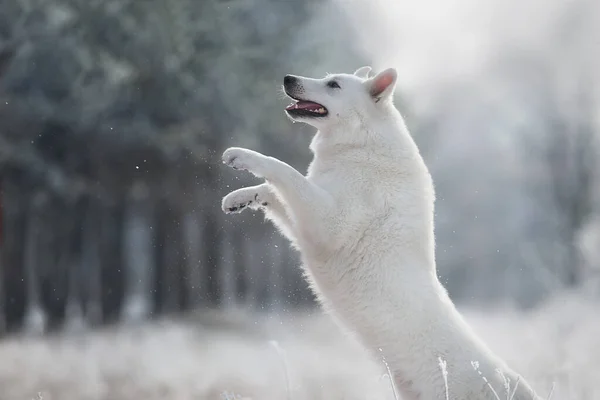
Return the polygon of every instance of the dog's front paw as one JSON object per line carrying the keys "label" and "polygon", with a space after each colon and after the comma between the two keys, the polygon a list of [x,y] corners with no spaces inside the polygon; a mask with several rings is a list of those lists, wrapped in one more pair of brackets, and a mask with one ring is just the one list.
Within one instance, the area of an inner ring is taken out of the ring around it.
{"label": "dog's front paw", "polygon": [[228,149],[224,152],[222,157],[223,163],[237,170],[246,170],[258,176],[262,176],[262,166],[265,156],[257,152],[241,148],[233,147]]}
{"label": "dog's front paw", "polygon": [[260,186],[250,187],[239,189],[230,193],[222,199],[222,210],[226,213],[238,213],[247,208],[256,209],[260,207],[264,207],[268,205],[268,199],[269,193]]}

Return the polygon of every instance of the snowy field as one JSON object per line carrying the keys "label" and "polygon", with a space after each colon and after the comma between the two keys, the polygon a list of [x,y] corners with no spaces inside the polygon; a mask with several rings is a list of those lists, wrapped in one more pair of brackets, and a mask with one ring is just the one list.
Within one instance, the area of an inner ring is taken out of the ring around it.
{"label": "snowy field", "polygon": [[[161,320],[134,326],[113,327],[94,332],[55,335],[43,338],[25,337],[4,339],[0,344],[0,400],[103,400],[164,399],[169,400],[234,399],[278,400],[394,399],[383,367],[371,361],[356,343],[342,335],[328,317],[307,314],[279,317],[258,316],[241,311],[224,313],[203,313],[176,320]],[[571,298],[556,300],[532,313],[522,314],[500,310],[463,310],[467,318],[488,343],[516,369],[525,375],[542,395],[548,396],[555,385],[551,399],[582,400],[600,399],[600,316],[598,305]],[[449,371],[449,384],[452,385],[452,371]]]}

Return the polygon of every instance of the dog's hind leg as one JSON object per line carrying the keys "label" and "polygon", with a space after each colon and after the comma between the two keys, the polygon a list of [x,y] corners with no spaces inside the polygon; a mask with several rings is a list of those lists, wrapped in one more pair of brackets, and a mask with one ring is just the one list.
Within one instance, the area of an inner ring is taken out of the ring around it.
{"label": "dog's hind leg", "polygon": [[256,210],[260,209],[264,211],[266,218],[272,221],[276,226],[290,241],[295,242],[294,228],[294,224],[281,200],[269,184],[264,183],[260,185],[242,188],[234,191],[225,196],[222,202],[222,208],[225,213],[238,213],[247,208]]}
{"label": "dog's hind leg", "polygon": [[324,223],[330,216],[333,209],[333,200],[327,192],[306,179],[307,178],[289,165],[275,158],[266,156],[251,150],[239,148],[230,148],[223,153],[223,162],[233,168],[246,170],[258,177],[265,178],[269,184],[273,185],[277,193],[283,201],[292,219],[297,222],[295,226],[295,234],[302,235],[305,239],[315,243],[326,243],[331,237],[331,232],[325,230],[330,225]]}

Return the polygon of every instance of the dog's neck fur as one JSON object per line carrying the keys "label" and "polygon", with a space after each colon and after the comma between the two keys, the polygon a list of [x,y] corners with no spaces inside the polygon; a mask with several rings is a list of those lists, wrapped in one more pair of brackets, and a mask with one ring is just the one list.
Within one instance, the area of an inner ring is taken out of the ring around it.
{"label": "dog's neck fur", "polygon": [[[385,159],[391,159],[392,163],[387,167],[394,168],[414,168],[414,157],[420,158],[419,152],[405,125],[402,117],[393,105],[389,103],[382,109],[376,117],[363,115],[357,113],[354,118],[349,121],[341,121],[318,131],[311,142],[310,149],[313,153],[315,160],[326,160],[333,165],[338,165],[340,159],[352,152],[365,154],[372,153]],[[422,167],[426,168],[423,162]]]}

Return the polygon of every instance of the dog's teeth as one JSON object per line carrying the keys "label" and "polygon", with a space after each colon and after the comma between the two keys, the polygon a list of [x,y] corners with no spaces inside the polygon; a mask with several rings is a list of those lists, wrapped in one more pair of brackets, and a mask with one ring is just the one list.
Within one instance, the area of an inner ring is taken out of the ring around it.
{"label": "dog's teeth", "polygon": [[322,114],[326,112],[325,111],[324,108],[320,108],[319,107],[318,112]]}

